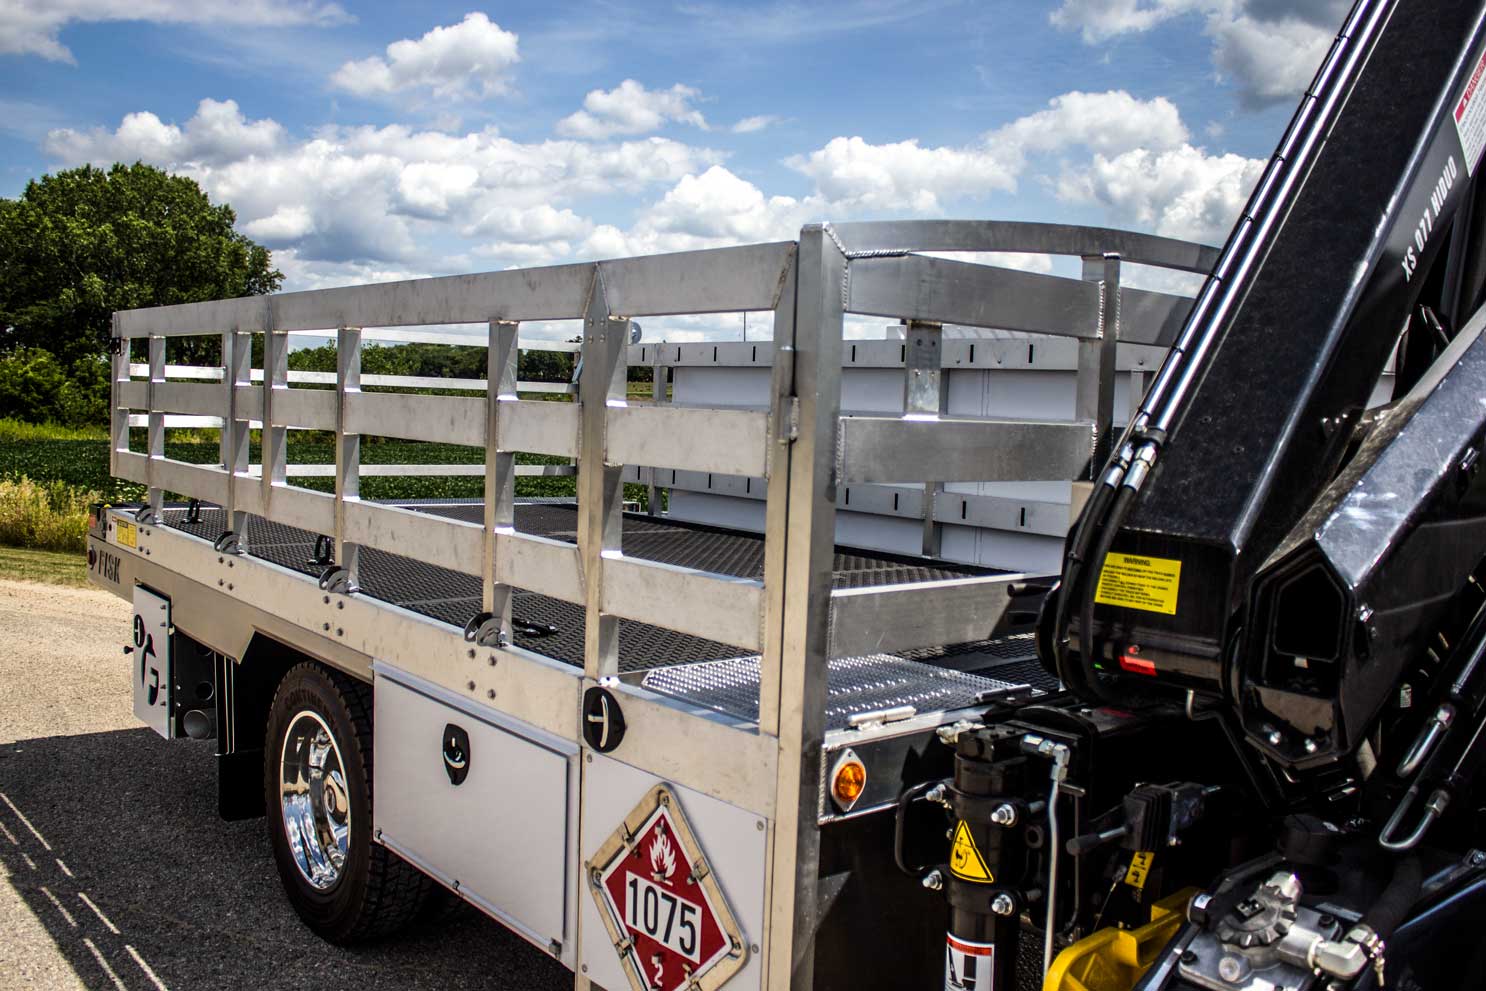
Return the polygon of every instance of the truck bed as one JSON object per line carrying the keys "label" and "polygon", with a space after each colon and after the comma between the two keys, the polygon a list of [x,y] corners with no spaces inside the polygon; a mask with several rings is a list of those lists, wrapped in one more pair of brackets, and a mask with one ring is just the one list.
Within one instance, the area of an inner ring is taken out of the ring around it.
{"label": "truck bed", "polygon": [[[1057,684],[1037,664],[1030,634],[1016,634],[976,643],[831,661],[829,729],[843,728],[852,714],[912,703],[919,710],[952,710],[1016,689],[1054,690]],[[638,622],[621,621],[619,671],[633,676],[650,690],[745,720],[757,718],[758,658],[742,648]],[[623,521],[623,552],[629,556],[741,578],[762,579],[765,541],[757,534],[629,513]],[[359,569],[361,593],[461,629],[481,611],[480,581],[475,577],[372,548],[362,548]],[[585,632],[583,607],[519,588],[513,593],[514,644],[574,667],[582,667]],[[993,569],[837,547],[832,579],[836,589],[896,585],[1002,573]],[[250,515],[246,541],[249,555],[306,575],[318,575],[326,565],[315,560],[317,534]],[[530,501],[515,505],[515,528],[520,532],[576,543],[577,509],[572,501]],[[170,505],[161,512],[164,525],[211,541],[227,528],[225,510],[202,504],[193,523],[186,506]],[[470,501],[429,500],[388,503],[398,507],[468,522],[480,522],[484,505]],[[536,632],[528,627],[555,628],[554,632]]]}

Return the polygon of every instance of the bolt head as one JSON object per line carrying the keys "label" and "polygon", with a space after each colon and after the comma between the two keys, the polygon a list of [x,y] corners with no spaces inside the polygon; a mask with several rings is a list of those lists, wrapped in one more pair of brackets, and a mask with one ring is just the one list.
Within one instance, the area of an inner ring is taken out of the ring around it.
{"label": "bolt head", "polygon": [[1015,913],[1016,906],[1015,901],[1007,892],[1000,892],[992,900],[990,906],[992,913],[1002,917],[1008,917]]}

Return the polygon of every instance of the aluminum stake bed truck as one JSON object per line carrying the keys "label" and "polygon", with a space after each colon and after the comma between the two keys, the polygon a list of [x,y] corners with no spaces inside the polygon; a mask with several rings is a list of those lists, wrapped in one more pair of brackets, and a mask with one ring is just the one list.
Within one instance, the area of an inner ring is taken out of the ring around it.
{"label": "aluminum stake bed truck", "polygon": [[[806,227],[793,242],[122,312],[115,316],[112,472],[148,487],[143,504],[100,511],[88,543],[93,580],[135,603],[131,673],[137,714],[165,737],[216,738],[221,814],[266,817],[285,893],[306,924],[336,943],[387,933],[410,919],[441,884],[574,970],[576,987],[652,989],[1189,989],[1282,991],[1482,987],[1486,980],[1486,798],[1477,773],[1486,750],[1486,475],[1486,204],[1476,183],[1486,148],[1486,38],[1479,3],[1359,0],[1223,250],[1108,230],[991,222],[859,223]],[[487,347],[488,378],[420,380],[360,375],[363,340],[419,337]],[[516,375],[519,350],[542,345],[533,322],[582,321],[574,402],[537,401]],[[637,318],[742,312],[772,314],[772,342],[688,345],[636,343]],[[483,478],[481,501],[392,503],[360,497],[362,475],[463,472]],[[482,448],[476,467],[374,465],[363,436]],[[220,465],[173,460],[166,428],[183,416],[221,427]],[[289,372],[290,334],[335,335],[336,375]],[[1206,276],[1195,299],[1121,284],[1130,264]],[[517,502],[515,479],[534,472],[574,475],[576,500]],[[1070,257],[1080,276],[1029,273],[982,262],[1008,250]],[[287,430],[333,435],[334,465],[288,464]],[[220,341],[220,368],[169,366],[170,341],[191,335]],[[846,340],[848,314],[899,327],[891,340]],[[653,402],[626,401],[627,366],[654,369]],[[625,512],[624,483],[649,484],[648,513]],[[334,477],[333,494],[293,484],[315,474]],[[571,462],[530,466],[523,452]]]}

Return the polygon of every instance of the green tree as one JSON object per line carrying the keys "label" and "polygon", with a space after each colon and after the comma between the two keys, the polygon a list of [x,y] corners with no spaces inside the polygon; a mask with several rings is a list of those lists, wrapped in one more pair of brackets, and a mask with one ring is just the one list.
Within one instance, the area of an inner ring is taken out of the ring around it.
{"label": "green tree", "polygon": [[[113,311],[267,293],[278,290],[283,275],[271,267],[270,252],[234,230],[235,214],[228,205],[212,203],[194,180],[139,163],[102,170],[88,165],[30,181],[18,199],[0,199],[0,354],[36,347],[51,353],[70,380],[91,382],[95,391],[107,385],[96,373],[97,359],[107,352]],[[217,361],[218,347],[210,338],[172,342],[171,360]]]}

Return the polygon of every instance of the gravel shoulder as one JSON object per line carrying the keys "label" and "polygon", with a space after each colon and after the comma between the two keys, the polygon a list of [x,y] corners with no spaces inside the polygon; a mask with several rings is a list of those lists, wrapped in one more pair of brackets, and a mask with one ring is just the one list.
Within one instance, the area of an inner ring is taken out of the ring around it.
{"label": "gravel shoulder", "polygon": [[378,991],[405,989],[544,991],[572,987],[572,977],[556,963],[484,917],[464,908],[388,943],[349,950],[326,945],[303,928],[281,894],[262,819],[225,824],[217,816],[213,744],[163,740],[133,721],[122,645],[128,632],[129,604],[101,590],[0,580],[0,934],[0,988],[51,991],[184,991],[200,988],[241,989],[315,988]]}

